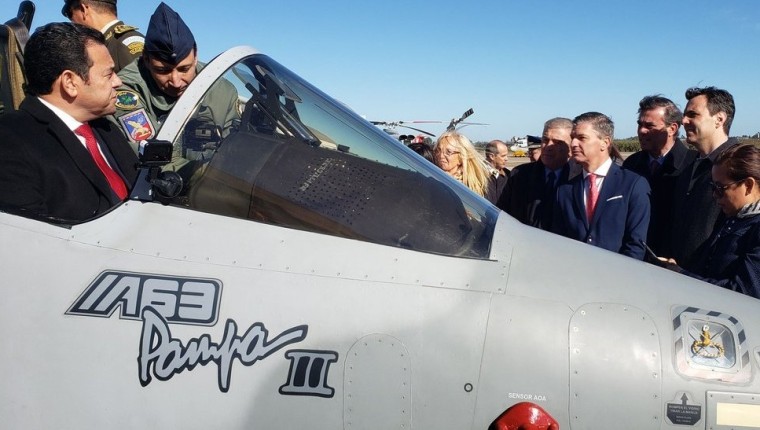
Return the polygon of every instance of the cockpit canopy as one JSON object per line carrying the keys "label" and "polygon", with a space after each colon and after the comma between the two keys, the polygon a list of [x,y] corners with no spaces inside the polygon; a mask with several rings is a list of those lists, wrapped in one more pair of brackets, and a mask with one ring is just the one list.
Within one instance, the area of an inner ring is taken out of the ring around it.
{"label": "cockpit canopy", "polygon": [[[174,140],[175,154],[190,160],[191,169],[183,173],[187,183],[184,193],[172,203],[200,211],[408,249],[475,258],[487,258],[497,212],[493,207],[401,144],[265,55],[253,54],[240,59],[211,85]],[[235,87],[239,100],[239,119],[229,124],[211,124],[203,120],[204,113],[214,109],[214,93],[222,87]]]}

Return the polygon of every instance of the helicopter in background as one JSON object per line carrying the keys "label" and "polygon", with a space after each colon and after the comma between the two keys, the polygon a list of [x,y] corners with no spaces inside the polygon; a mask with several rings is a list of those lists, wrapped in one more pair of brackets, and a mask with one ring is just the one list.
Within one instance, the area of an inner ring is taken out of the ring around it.
{"label": "helicopter in background", "polygon": [[[440,123],[440,121],[405,121],[370,121],[370,123],[381,128],[383,131],[392,136],[406,145],[413,143],[427,143],[432,144],[432,140],[435,136],[435,134],[429,132],[406,124],[429,123]],[[413,135],[415,134],[400,134],[396,129],[400,127],[416,131],[423,134]]]}
{"label": "helicopter in background", "polygon": [[[407,145],[414,143],[425,143],[429,145],[433,145],[433,138],[437,135],[409,124],[441,124],[445,123],[444,121],[430,120],[415,120],[407,121],[402,120],[398,121],[370,121],[370,123],[379,127],[384,131],[397,139]],[[466,111],[458,118],[452,118],[447,126],[445,131],[451,131],[460,129],[469,125],[490,125],[486,123],[464,122],[464,120],[474,114],[474,109],[471,108]],[[423,134],[412,135],[414,134],[400,134],[395,130],[400,127],[416,131]]]}

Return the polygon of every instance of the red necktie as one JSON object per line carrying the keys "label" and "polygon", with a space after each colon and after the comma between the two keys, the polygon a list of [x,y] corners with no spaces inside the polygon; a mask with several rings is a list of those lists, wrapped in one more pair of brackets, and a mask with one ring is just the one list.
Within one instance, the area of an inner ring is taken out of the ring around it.
{"label": "red necktie", "polygon": [[589,193],[587,197],[586,208],[588,222],[591,223],[594,213],[598,198],[599,191],[596,183],[597,175],[591,172],[587,177],[589,184]]}
{"label": "red necktie", "polygon": [[118,174],[111,168],[103,157],[99,149],[97,141],[90,126],[85,123],[78,127],[74,133],[84,137],[87,149],[90,153],[97,166],[104,175],[115,194],[122,200],[126,198],[128,194],[127,188],[124,182]]}

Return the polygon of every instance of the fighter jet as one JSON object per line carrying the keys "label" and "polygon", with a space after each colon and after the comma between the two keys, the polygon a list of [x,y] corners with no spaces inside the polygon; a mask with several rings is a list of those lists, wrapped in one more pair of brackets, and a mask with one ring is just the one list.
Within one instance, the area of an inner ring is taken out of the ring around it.
{"label": "fighter jet", "polygon": [[[268,56],[250,47],[235,47],[219,55],[201,71],[163,123],[156,138],[142,147],[141,175],[129,199],[102,216],[83,222],[38,218],[8,207],[0,216],[2,295],[0,302],[0,413],[3,428],[439,429],[715,429],[760,428],[760,302],[639,261],[524,226]],[[226,133],[197,133],[196,114],[214,83],[233,84],[245,104],[238,122]],[[195,161],[193,171],[177,175],[161,168],[188,145],[186,136],[215,138],[213,158]]]}

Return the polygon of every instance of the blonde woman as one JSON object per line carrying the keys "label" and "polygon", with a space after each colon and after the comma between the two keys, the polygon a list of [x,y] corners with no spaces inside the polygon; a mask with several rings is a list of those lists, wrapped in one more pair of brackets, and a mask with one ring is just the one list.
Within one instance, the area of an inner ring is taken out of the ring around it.
{"label": "blonde woman", "polygon": [[436,165],[479,195],[485,197],[489,182],[492,176],[485,164],[484,160],[467,137],[455,131],[447,131],[438,138],[434,150],[434,160]]}

